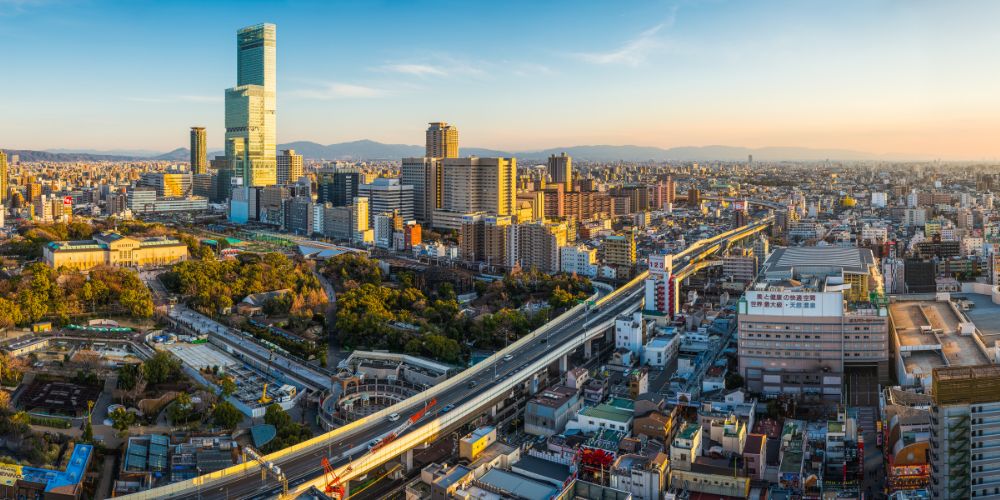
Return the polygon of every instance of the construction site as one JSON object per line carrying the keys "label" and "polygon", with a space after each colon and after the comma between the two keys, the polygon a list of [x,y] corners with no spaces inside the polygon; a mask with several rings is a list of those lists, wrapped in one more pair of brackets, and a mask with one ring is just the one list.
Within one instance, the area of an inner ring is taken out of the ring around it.
{"label": "construction site", "polygon": [[156,344],[157,348],[169,351],[182,361],[189,375],[205,384],[218,385],[208,379],[202,370],[218,368],[219,372],[218,377],[231,377],[238,387],[229,399],[241,412],[250,417],[261,418],[270,404],[277,404],[287,411],[294,407],[299,398],[304,392],[301,387],[282,375],[276,368],[267,373],[243,362],[222,351],[213,344],[176,342],[172,344]]}

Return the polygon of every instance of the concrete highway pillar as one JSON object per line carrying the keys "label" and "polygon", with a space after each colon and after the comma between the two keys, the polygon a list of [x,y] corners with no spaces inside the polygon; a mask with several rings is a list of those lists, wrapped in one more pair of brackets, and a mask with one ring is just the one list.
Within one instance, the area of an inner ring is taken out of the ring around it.
{"label": "concrete highway pillar", "polygon": [[531,387],[530,394],[534,395],[538,392],[539,386],[539,380],[537,375],[534,375],[531,380]]}
{"label": "concrete highway pillar", "polygon": [[591,358],[593,354],[592,347],[592,339],[587,339],[584,344],[584,357],[585,359],[589,359]]}
{"label": "concrete highway pillar", "polygon": [[492,405],[490,409],[490,415],[492,419],[496,419],[498,409],[498,405]]}
{"label": "concrete highway pillar", "polygon": [[408,449],[403,455],[403,465],[406,471],[412,470],[413,466],[413,449]]}
{"label": "concrete highway pillar", "polygon": [[560,374],[565,374],[568,369],[568,357],[567,355],[563,355],[563,356],[559,358],[559,366]]}
{"label": "concrete highway pillar", "polygon": [[350,487],[349,485],[350,481],[344,481],[340,483],[343,488],[344,494],[342,498],[342,500],[350,497]]}

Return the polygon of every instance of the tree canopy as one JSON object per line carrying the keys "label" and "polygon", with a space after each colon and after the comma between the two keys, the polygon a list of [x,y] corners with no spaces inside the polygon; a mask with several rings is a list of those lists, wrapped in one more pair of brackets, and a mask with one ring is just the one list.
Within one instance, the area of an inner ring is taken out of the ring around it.
{"label": "tree canopy", "polygon": [[66,324],[74,316],[91,313],[121,313],[137,318],[148,318],[154,313],[151,293],[132,269],[103,266],[95,267],[86,275],[79,271],[65,268],[55,270],[43,263],[32,263],[22,273],[9,280],[0,281],[0,328],[27,324],[50,318]]}
{"label": "tree canopy", "polygon": [[216,426],[228,429],[233,429],[243,420],[243,414],[233,405],[227,401],[222,401],[217,404],[213,410],[212,415],[213,421]]}
{"label": "tree canopy", "polygon": [[377,260],[369,258],[363,254],[352,252],[346,252],[328,259],[323,264],[320,270],[332,283],[335,289],[339,292],[365,284],[380,284],[382,280],[382,273]]}
{"label": "tree canopy", "polygon": [[276,437],[261,450],[267,453],[288,447],[313,437],[311,431],[305,426],[301,424],[293,422],[291,417],[277,404],[273,404],[267,407],[264,418],[265,423],[276,426]]}
{"label": "tree canopy", "polygon": [[[187,296],[192,307],[208,314],[214,314],[223,309],[229,308],[249,294],[285,289],[291,289],[296,296],[308,296],[310,291],[317,291],[321,288],[318,280],[304,262],[292,260],[280,253],[270,253],[262,256],[241,254],[240,259],[218,260],[188,260],[177,265],[169,272],[163,274],[161,280],[168,289]],[[311,308],[312,304],[301,303],[299,308]],[[294,311],[294,303],[289,307]]]}
{"label": "tree canopy", "polygon": [[174,380],[180,375],[181,369],[181,361],[164,351],[158,351],[143,363],[142,372],[145,379],[151,384],[158,384]]}

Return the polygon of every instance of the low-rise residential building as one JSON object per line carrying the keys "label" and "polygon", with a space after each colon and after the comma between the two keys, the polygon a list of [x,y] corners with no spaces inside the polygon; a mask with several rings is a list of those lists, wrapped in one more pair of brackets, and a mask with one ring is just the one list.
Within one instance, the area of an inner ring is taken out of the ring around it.
{"label": "low-rise residential building", "polygon": [[569,422],[568,427],[578,428],[581,432],[589,433],[596,432],[603,429],[607,429],[624,432],[627,436],[630,431],[633,418],[633,412],[629,410],[624,409],[604,403],[593,407],[589,407],[580,411],[577,416],[577,420]]}
{"label": "low-rise residential building", "polygon": [[622,315],[617,318],[615,324],[615,345],[617,349],[627,349],[637,356],[641,354],[643,346],[646,344],[647,336],[647,322],[643,317],[642,312],[635,312],[630,315]]}
{"label": "low-rise residential building", "polygon": [[747,436],[742,452],[743,466],[744,473],[748,475],[752,480],[763,480],[766,466],[766,458],[767,436],[764,434],[752,433]]}
{"label": "low-rise residential building", "polygon": [[625,454],[618,457],[615,461],[610,473],[610,487],[630,493],[635,500],[660,500],[665,489],[667,481],[669,468],[667,455],[661,452],[652,457],[636,454]]}
{"label": "low-rise residential building", "polygon": [[558,385],[543,391],[527,402],[525,407],[524,424],[524,432],[530,434],[541,436],[549,436],[562,432],[566,425],[579,411],[583,404],[583,400],[576,389],[565,386]]}
{"label": "low-rise residential building", "polygon": [[702,444],[702,429],[700,425],[690,422],[685,422],[678,431],[670,445],[670,461],[672,469],[690,470],[696,457],[700,455]]}

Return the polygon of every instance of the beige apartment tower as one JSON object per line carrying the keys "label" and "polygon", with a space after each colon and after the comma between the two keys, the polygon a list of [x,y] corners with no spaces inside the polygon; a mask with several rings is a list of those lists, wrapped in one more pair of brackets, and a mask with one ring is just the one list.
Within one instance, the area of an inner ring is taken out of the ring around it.
{"label": "beige apartment tower", "polygon": [[6,206],[9,187],[9,177],[7,155],[2,151],[0,151],[0,207]]}
{"label": "beige apartment tower", "polygon": [[282,154],[277,157],[277,183],[283,185],[295,183],[303,174],[303,156],[298,154],[292,149],[282,150]]}
{"label": "beige apartment tower", "polygon": [[565,246],[567,242],[567,227],[565,223],[551,223],[535,222],[527,224],[517,224],[508,226],[508,266],[513,267],[518,265],[523,269],[535,269],[547,273],[554,273],[560,271],[560,247]]}
{"label": "beige apartment tower", "polygon": [[203,174],[207,173],[208,165],[206,145],[206,131],[204,127],[191,127],[190,134],[190,164],[191,172],[195,174]]}
{"label": "beige apartment tower", "polygon": [[426,150],[425,157],[432,158],[456,158],[459,156],[458,135],[458,131],[456,127],[445,122],[431,122],[426,132]]}
{"label": "beige apartment tower", "polygon": [[403,158],[401,168],[401,184],[413,186],[413,217],[422,224],[430,224],[434,210],[441,209],[442,181],[440,159],[431,157],[417,157],[413,158]]}
{"label": "beige apartment tower", "polygon": [[[516,189],[516,158],[487,158],[470,157],[466,158],[448,158],[441,162],[441,210],[458,214],[481,212],[498,215],[512,215],[515,209]],[[436,215],[434,225],[438,224]]]}

